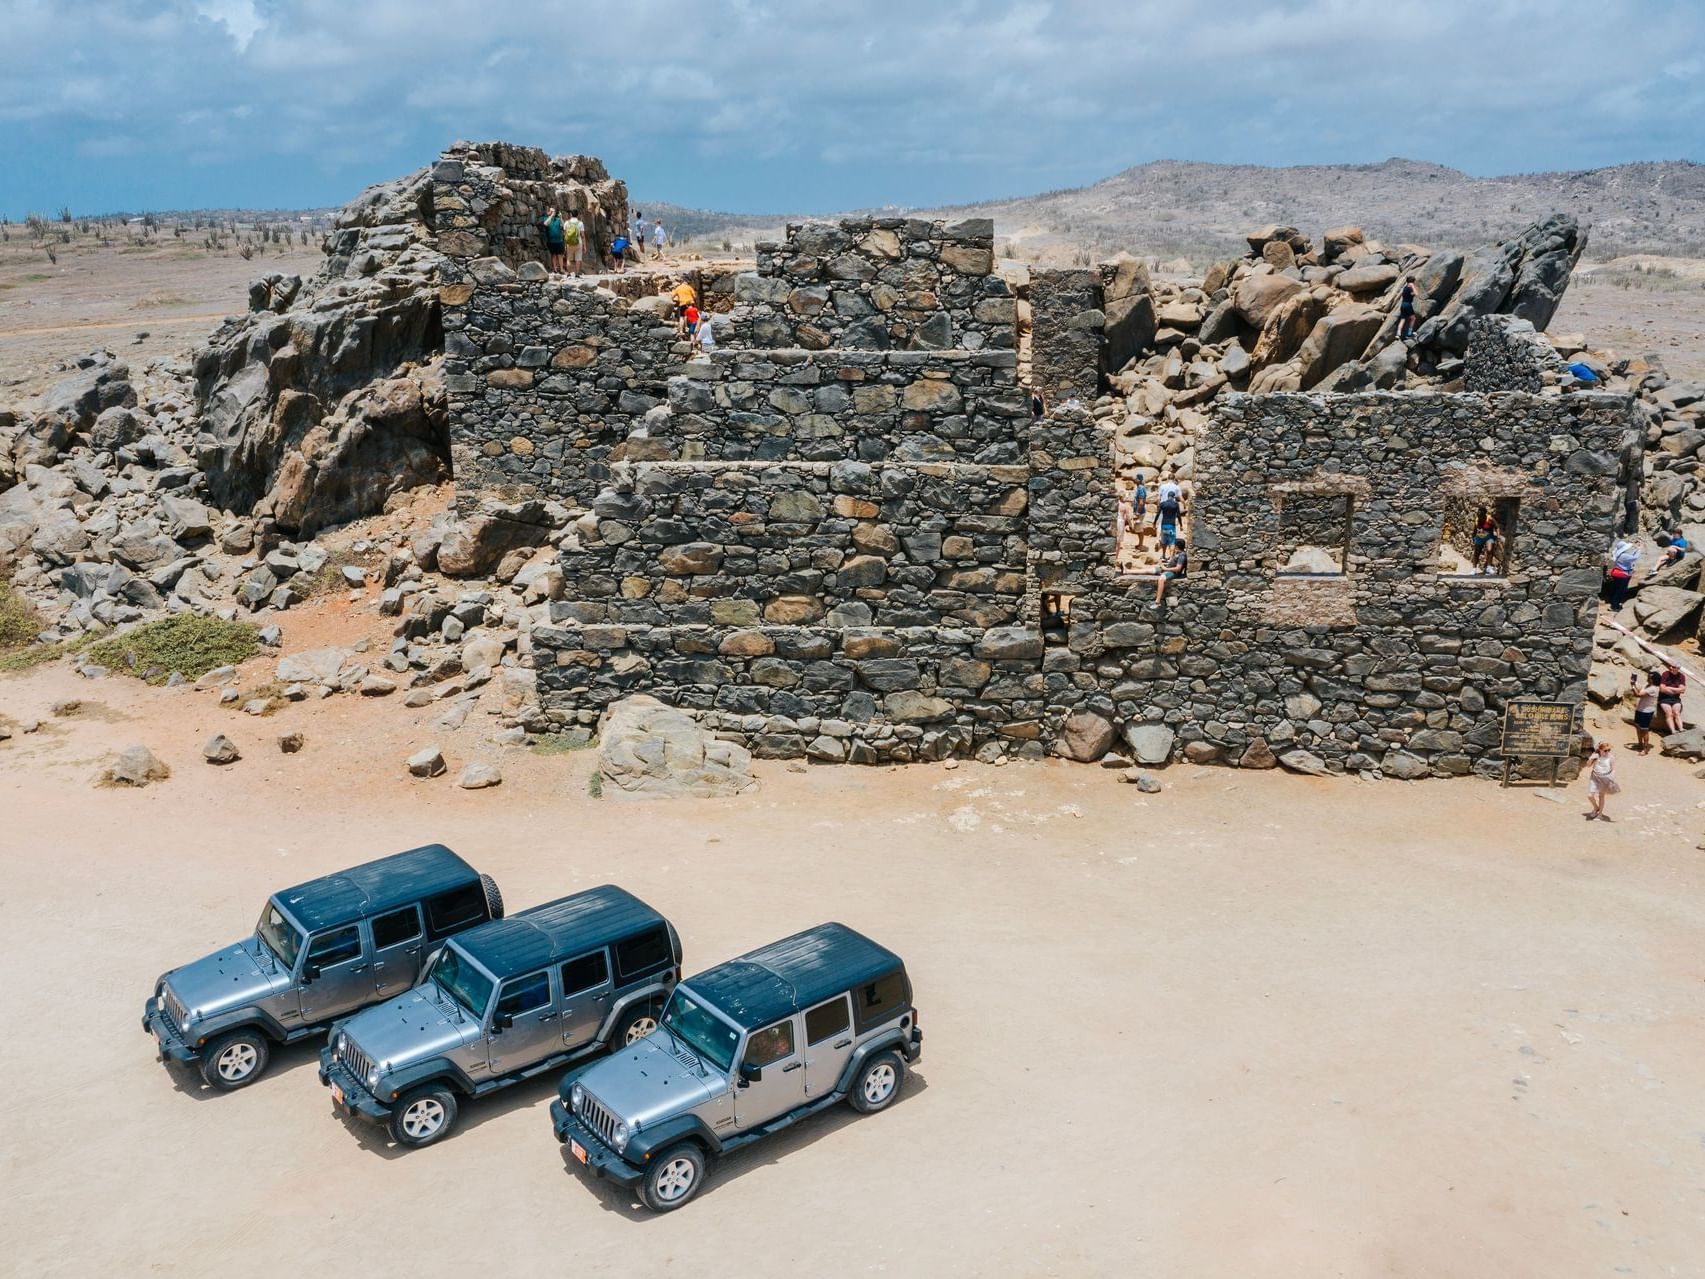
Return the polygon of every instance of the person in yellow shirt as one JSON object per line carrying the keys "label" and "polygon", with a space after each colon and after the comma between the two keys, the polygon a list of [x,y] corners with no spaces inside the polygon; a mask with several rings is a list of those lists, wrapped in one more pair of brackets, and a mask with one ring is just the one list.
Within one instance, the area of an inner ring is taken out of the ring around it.
{"label": "person in yellow shirt", "polygon": [[683,281],[671,290],[670,295],[674,304],[678,336],[685,337],[686,310],[696,304],[697,298],[696,291],[690,283]]}

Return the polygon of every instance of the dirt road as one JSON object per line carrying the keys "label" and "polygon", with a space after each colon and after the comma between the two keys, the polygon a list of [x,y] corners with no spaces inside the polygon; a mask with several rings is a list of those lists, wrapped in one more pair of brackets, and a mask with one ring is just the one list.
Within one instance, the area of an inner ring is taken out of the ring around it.
{"label": "dirt road", "polygon": [[[737,800],[636,803],[587,795],[588,754],[546,757],[482,744],[475,726],[446,753],[501,757],[505,784],[479,793],[405,778],[400,762],[430,712],[342,697],[251,720],[200,694],[49,670],[0,682],[0,711],[16,721],[77,695],[83,710],[0,744],[0,945],[9,1027],[0,1049],[8,1090],[0,1240],[11,1274],[427,1275],[644,1271],[751,1279],[805,1275],[1697,1275],[1705,1246],[1705,888],[1698,783],[1675,761],[1624,758],[1616,825],[1583,823],[1578,787],[1560,802],[1475,781],[1399,784],[1173,768],[1163,794],[1145,797],[1104,770],[1062,764],[764,771],[761,791]],[[444,840],[497,877],[513,908],[613,879],[655,903],[680,926],[690,970],[829,917],[860,927],[906,955],[918,994],[926,1053],[906,1096],[883,1116],[823,1116],[729,1160],[689,1208],[658,1219],[569,1171],[548,1127],[549,1079],[467,1107],[464,1128],[441,1145],[405,1154],[333,1116],[309,1046],[283,1051],[271,1076],[241,1093],[214,1097],[157,1064],[137,1018],[157,972],[247,932],[267,891],[344,864],[431,840]],[[176,768],[172,779],[141,792],[91,789],[87,780],[102,753],[141,739]],[[201,762],[199,744],[217,729],[236,737],[246,758],[222,770]],[[309,737],[301,755],[278,754],[272,737],[294,727]]]}

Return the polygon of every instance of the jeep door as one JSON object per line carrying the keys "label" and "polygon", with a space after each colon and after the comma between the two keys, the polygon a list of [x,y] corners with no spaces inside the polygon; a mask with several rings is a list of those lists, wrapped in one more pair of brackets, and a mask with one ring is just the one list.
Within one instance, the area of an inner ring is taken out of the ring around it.
{"label": "jeep door", "polygon": [[374,1001],[372,980],[360,925],[353,923],[319,932],[310,941],[303,957],[300,984],[300,1002],[303,1025],[324,1022]]}
{"label": "jeep door", "polygon": [[851,1024],[849,997],[845,993],[805,1011],[803,1015],[805,1037],[804,1062],[805,1092],[814,1099],[834,1092],[853,1051],[855,1039]]}
{"label": "jeep door", "polygon": [[418,981],[423,968],[424,934],[419,906],[413,905],[372,918],[370,923],[374,957],[372,966],[374,990],[377,998],[384,999],[413,987]]}
{"label": "jeep door", "polygon": [[[739,1060],[734,1101],[736,1122],[742,1131],[756,1127],[799,1106],[806,1100],[804,1063],[799,1044],[799,1019],[796,1014],[749,1033]],[[758,1070],[760,1078],[750,1079],[748,1070]]]}
{"label": "jeep door", "polygon": [[572,1050],[587,1044],[597,1035],[611,1007],[613,992],[606,950],[601,948],[563,964],[559,971],[562,994],[561,1035],[564,1047]]}
{"label": "jeep door", "polygon": [[557,1005],[553,993],[551,970],[547,969],[503,982],[494,1007],[487,1040],[488,1058],[492,1077],[522,1070],[562,1051]]}

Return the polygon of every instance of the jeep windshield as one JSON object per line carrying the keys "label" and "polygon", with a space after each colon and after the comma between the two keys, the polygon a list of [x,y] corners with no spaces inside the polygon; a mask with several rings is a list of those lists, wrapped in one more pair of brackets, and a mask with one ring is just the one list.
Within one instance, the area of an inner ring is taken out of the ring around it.
{"label": "jeep windshield", "polygon": [[431,969],[430,980],[475,1020],[481,1019],[492,992],[495,982],[452,946],[446,946]]}
{"label": "jeep windshield", "polygon": [[279,909],[270,899],[264,908],[256,929],[256,935],[265,947],[273,953],[286,969],[293,969],[303,941],[303,934]]}
{"label": "jeep windshield", "polygon": [[661,1021],[663,1028],[685,1044],[696,1054],[712,1063],[725,1073],[730,1071],[739,1036],[739,1030],[684,992],[684,988],[677,987],[666,1008]]}

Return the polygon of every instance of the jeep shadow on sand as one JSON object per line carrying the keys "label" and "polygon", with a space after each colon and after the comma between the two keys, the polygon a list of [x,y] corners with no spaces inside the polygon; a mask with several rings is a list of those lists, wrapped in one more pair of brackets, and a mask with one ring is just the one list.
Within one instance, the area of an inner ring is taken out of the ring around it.
{"label": "jeep shadow on sand", "polygon": [[319,1071],[339,1113],[386,1125],[395,1141],[408,1147],[428,1145],[451,1132],[461,1103],[533,1077],[605,1047],[631,1044],[647,1035],[680,975],[681,948],[675,929],[658,912],[618,887],[606,884],[465,932],[444,947],[417,988],[333,1026]]}
{"label": "jeep shadow on sand", "polygon": [[267,1068],[273,1046],[308,1039],[336,1019],[415,986],[434,950],[451,936],[504,915],[497,885],[443,845],[430,845],[373,861],[275,893],[268,899],[252,936],[187,965],[163,973],[145,1007],[141,1026],[155,1038],[159,1060],[195,1064],[210,1087],[228,1091],[251,1084]]}

